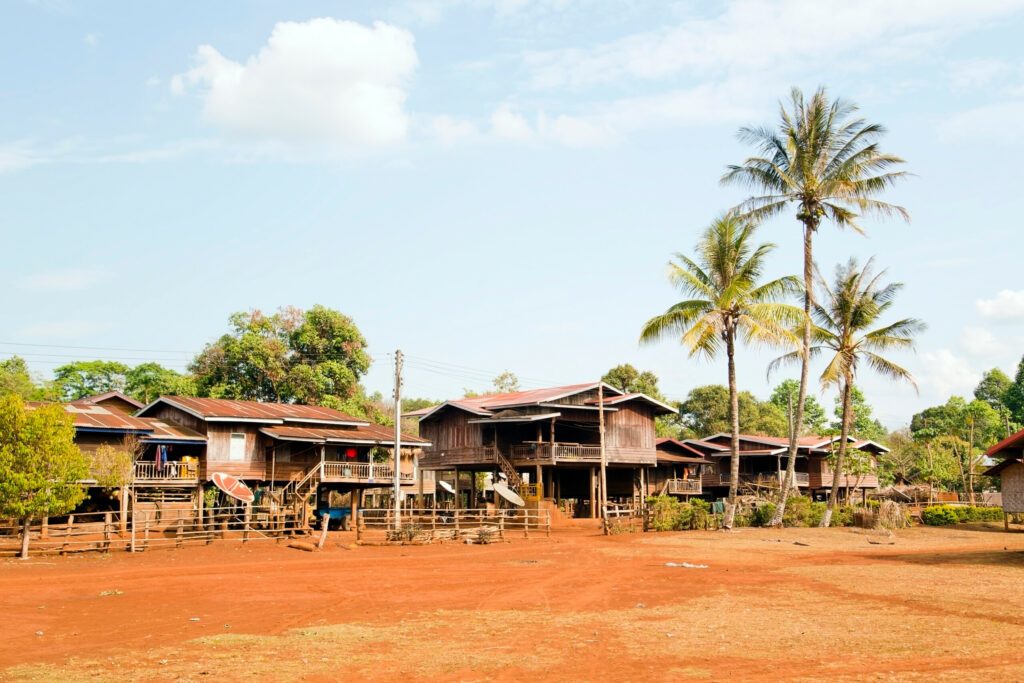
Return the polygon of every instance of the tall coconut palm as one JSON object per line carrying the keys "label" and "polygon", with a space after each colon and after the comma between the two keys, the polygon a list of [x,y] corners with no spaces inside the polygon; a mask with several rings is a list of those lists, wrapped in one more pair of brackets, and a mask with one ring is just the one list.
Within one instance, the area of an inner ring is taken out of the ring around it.
{"label": "tall coconut palm", "polygon": [[724,526],[731,527],[734,519],[739,477],[739,415],[735,360],[736,339],[753,344],[772,344],[795,343],[797,338],[789,329],[804,317],[799,308],[781,301],[786,297],[799,292],[799,280],[792,275],[761,283],[766,257],[775,245],[753,243],[755,224],[728,214],[715,220],[704,232],[697,246],[694,260],[680,253],[669,265],[669,279],[687,298],[673,305],[664,313],[649,320],[642,328],[641,343],[649,343],[669,335],[678,335],[691,356],[716,357],[724,346],[727,358],[732,432],[729,503]]}
{"label": "tall coconut palm", "polygon": [[[925,329],[925,324],[917,319],[909,318],[872,329],[892,306],[895,296],[902,287],[901,283],[881,284],[886,271],[873,274],[873,258],[860,268],[854,258],[837,268],[831,286],[818,272],[817,277],[823,300],[815,303],[813,314],[815,322],[809,355],[813,357],[827,352],[832,355],[820,378],[823,387],[834,386],[839,389],[841,398],[841,430],[827,510],[820,525],[828,527],[837,502],[840,482],[847,454],[850,427],[853,418],[852,393],[859,366],[864,365],[890,379],[908,381],[916,388],[911,372],[880,354],[893,349],[909,349],[913,347],[913,337]],[[785,361],[797,362],[801,360],[800,353],[792,353],[773,361],[770,370]]]}
{"label": "tall coconut palm", "polygon": [[[830,100],[824,88],[820,88],[807,100],[798,88],[792,88],[788,110],[781,102],[779,127],[744,127],[739,132],[739,139],[756,147],[759,155],[748,158],[740,165],[730,165],[722,178],[723,184],[739,184],[763,193],[749,198],[735,209],[741,216],[760,220],[776,215],[793,205],[803,232],[804,325],[800,384],[793,425],[802,425],[809,373],[808,351],[811,345],[811,314],[813,303],[813,239],[822,221],[830,221],[839,227],[862,232],[856,221],[863,214],[910,218],[904,208],[877,200],[878,195],[907,174],[894,169],[904,160],[879,150],[878,142],[885,132],[884,127],[856,117],[857,106],[840,99]],[[798,435],[798,427],[791,430],[786,479],[772,524],[781,525],[788,495],[793,486]]]}

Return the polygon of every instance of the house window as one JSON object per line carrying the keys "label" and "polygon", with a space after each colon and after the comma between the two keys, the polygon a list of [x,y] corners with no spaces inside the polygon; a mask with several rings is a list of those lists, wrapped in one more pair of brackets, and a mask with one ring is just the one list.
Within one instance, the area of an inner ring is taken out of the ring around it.
{"label": "house window", "polygon": [[230,436],[229,461],[245,461],[246,439],[246,435],[243,433],[231,433]]}

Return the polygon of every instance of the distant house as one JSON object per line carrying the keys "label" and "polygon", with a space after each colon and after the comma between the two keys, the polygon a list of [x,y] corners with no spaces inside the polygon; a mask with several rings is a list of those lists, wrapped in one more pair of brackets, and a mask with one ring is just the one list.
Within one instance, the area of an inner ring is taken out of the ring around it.
{"label": "distant house", "polygon": [[[741,434],[739,438],[741,486],[756,489],[778,488],[784,472],[788,455],[788,438]],[[799,438],[794,483],[800,489],[818,499],[824,499],[831,488],[834,477],[827,460],[838,445],[839,437],[808,435]],[[727,493],[730,481],[730,434],[719,433],[702,439],[689,439],[684,442],[715,463],[702,477],[703,491],[713,497],[724,497]],[[877,465],[877,454],[888,452],[887,448],[874,442],[849,437],[849,447],[870,455],[871,472],[862,475],[846,474],[839,479],[841,495],[862,498],[867,492],[878,488]]]}
{"label": "distant house", "polygon": [[985,455],[996,458],[1002,458],[1002,462],[986,470],[984,475],[1000,477],[1001,489],[1001,502],[1004,513],[1024,513],[1024,429],[1012,435],[988,449]]}
{"label": "distant house", "polygon": [[714,468],[714,461],[705,457],[701,451],[679,440],[670,438],[657,438],[656,443],[656,466],[647,469],[646,482],[646,495],[657,495],[699,496],[703,493],[702,476],[705,471]]}
{"label": "distant house", "polygon": [[[615,502],[635,501],[643,495],[645,470],[658,464],[654,421],[657,416],[677,412],[672,407],[640,393],[625,393],[605,384],[597,382],[455,399],[410,414],[419,418],[419,434],[430,442],[419,461],[422,468],[451,474],[462,495],[460,472],[490,472],[496,480],[503,478],[534,500],[547,500],[577,516],[597,516],[600,497],[598,476],[601,459],[600,412],[604,410],[608,500]],[[480,493],[474,476],[469,478],[466,492],[468,505],[472,506]],[[604,393],[603,405],[598,405],[599,389]]]}
{"label": "distant house", "polygon": [[[197,475],[199,483],[207,482],[216,471],[231,474],[246,482],[277,488],[289,487],[300,497],[307,497],[320,486],[339,491],[363,490],[390,486],[393,480],[394,429],[369,422],[333,409],[320,406],[174,396],[162,396],[138,411],[137,417],[180,426],[205,436],[205,448],[200,458]],[[428,441],[417,436],[403,435],[399,475],[405,493],[415,493],[416,454]]]}

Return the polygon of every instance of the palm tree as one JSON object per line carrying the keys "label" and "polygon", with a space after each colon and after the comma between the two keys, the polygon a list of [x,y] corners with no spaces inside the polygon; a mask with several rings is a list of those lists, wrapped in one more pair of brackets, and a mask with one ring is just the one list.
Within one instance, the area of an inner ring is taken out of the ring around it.
{"label": "palm tree", "polygon": [[756,147],[760,155],[748,158],[740,165],[731,165],[721,179],[724,184],[739,184],[763,193],[749,198],[734,209],[743,217],[760,220],[782,213],[791,205],[795,206],[803,232],[804,323],[800,385],[793,423],[798,427],[791,430],[786,479],[772,524],[781,525],[789,492],[793,485],[799,425],[802,425],[808,380],[813,298],[813,238],[823,220],[829,220],[839,227],[863,232],[856,222],[861,214],[910,218],[904,208],[880,201],[875,197],[907,174],[892,169],[904,161],[900,158],[880,151],[878,141],[885,133],[884,127],[854,116],[858,109],[854,104],[838,99],[830,101],[824,88],[820,87],[808,100],[797,87],[791,90],[789,111],[781,102],[779,127],[744,127],[739,132],[739,139]]}
{"label": "palm tree", "polygon": [[791,275],[765,283],[760,282],[766,256],[776,245],[753,243],[754,224],[728,213],[715,220],[705,231],[697,246],[695,260],[679,253],[669,265],[669,278],[688,298],[675,304],[664,313],[649,320],[642,328],[641,343],[649,343],[668,335],[678,335],[691,356],[716,357],[724,345],[727,357],[732,431],[731,448],[730,505],[726,513],[725,526],[731,527],[734,519],[739,477],[739,416],[735,361],[736,340],[738,335],[744,342],[777,344],[797,341],[789,327],[796,324],[803,315],[798,307],[780,302],[786,297],[799,292],[799,280]]}
{"label": "palm tree", "polygon": [[[834,386],[839,388],[841,399],[841,425],[839,445],[828,504],[821,526],[828,527],[837,502],[839,487],[847,454],[850,427],[853,418],[852,393],[859,365],[864,364],[889,379],[907,381],[917,388],[909,371],[880,354],[892,349],[909,349],[913,347],[913,337],[926,329],[925,324],[917,319],[907,318],[882,327],[871,329],[890,308],[897,293],[902,287],[901,283],[881,284],[885,271],[873,274],[873,258],[860,269],[854,258],[837,268],[831,285],[817,272],[817,278],[824,297],[822,303],[815,303],[813,314],[816,323],[812,331],[813,342],[808,354],[813,357],[827,352],[833,355],[819,378],[823,387]],[[797,352],[783,356],[772,363],[770,370],[782,362],[802,360]]]}

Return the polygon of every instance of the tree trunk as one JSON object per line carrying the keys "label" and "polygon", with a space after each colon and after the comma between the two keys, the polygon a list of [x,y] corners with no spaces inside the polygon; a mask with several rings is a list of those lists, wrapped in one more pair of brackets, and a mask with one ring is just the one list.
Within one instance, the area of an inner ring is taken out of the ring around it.
{"label": "tree trunk", "polygon": [[828,506],[820,523],[820,527],[829,527],[837,503],[840,479],[842,475],[844,462],[847,449],[847,443],[849,432],[852,390],[852,379],[848,377],[843,380],[841,418],[841,430],[839,450],[836,460],[836,464],[833,473],[833,481],[828,502]]}
{"label": "tree trunk", "polygon": [[811,337],[811,310],[813,303],[813,235],[817,227],[814,219],[809,217],[804,222],[803,248],[804,264],[803,275],[805,291],[804,296],[804,319],[801,355],[801,368],[798,398],[793,422],[795,426],[790,437],[786,474],[777,508],[770,522],[771,526],[781,526],[790,490],[794,484],[798,438],[803,426],[805,402],[808,387]]}
{"label": "tree trunk", "polygon": [[22,531],[21,548],[19,556],[20,559],[25,560],[29,559],[29,541],[31,517],[24,517],[22,524]]}
{"label": "tree trunk", "polygon": [[972,507],[976,504],[974,489],[974,457],[973,453],[974,445],[974,421],[972,417],[970,424],[967,455],[968,475],[968,487],[969,502]]}
{"label": "tree trunk", "polygon": [[730,471],[729,504],[726,510],[723,525],[726,529],[733,527],[738,501],[739,465],[739,416],[738,395],[735,366],[735,332],[731,324],[727,322],[726,331],[726,338],[730,403],[731,434],[730,445]]}

